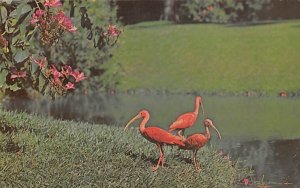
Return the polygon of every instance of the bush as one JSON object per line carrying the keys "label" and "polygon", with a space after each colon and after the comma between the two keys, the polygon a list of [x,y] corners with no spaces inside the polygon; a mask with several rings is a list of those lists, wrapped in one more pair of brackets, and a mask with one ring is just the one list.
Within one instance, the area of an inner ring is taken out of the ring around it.
{"label": "bush", "polygon": [[226,15],[225,11],[221,3],[221,1],[209,0],[186,0],[181,6],[179,16],[180,14],[180,19],[184,22],[206,22],[223,23],[227,22],[228,18],[228,15]]}
{"label": "bush", "polygon": [[[0,87],[8,93],[26,89],[31,89],[46,95],[50,95],[53,99],[59,95],[65,95],[77,87],[80,87],[79,82],[87,77],[100,76],[94,73],[98,71],[100,60],[89,56],[98,57],[104,62],[109,50],[116,42],[121,31],[113,24],[114,17],[108,12],[114,12],[113,4],[106,1],[94,2],[69,0],[68,3],[58,0],[27,0],[23,1],[17,0],[5,0],[0,3],[1,16],[0,37],[1,54],[0,55],[1,64],[0,71]],[[110,7],[109,11],[104,11],[100,14],[96,14],[94,20],[89,17],[89,11],[87,7],[94,9],[99,3],[104,6],[97,6],[105,10]],[[104,54],[98,55],[93,47]],[[63,10],[68,10],[70,17]],[[86,38],[92,41],[86,42]],[[90,55],[84,52],[92,52]],[[77,27],[81,24],[81,28]]]}
{"label": "bush", "polygon": [[[65,35],[55,47],[52,57],[49,57],[55,62],[65,62],[70,65],[84,71],[87,78],[89,79],[81,84],[80,92],[90,90],[98,89],[103,86],[99,78],[101,77],[104,72],[103,64],[105,64],[112,56],[113,48],[117,39],[111,38],[107,41],[105,41],[101,38],[107,28],[111,25],[117,24],[116,11],[117,8],[113,1],[105,0],[100,0],[94,1],[86,0],[84,1],[80,1],[76,6],[74,14],[79,16],[75,16],[73,20],[75,25],[80,25],[84,27],[78,28],[78,32],[74,35]],[[84,20],[83,18],[82,12],[86,12]],[[69,6],[65,4],[65,8],[69,8]]]}
{"label": "bush", "polygon": [[223,23],[241,21],[253,21],[257,19],[257,12],[263,9],[266,4],[270,3],[270,0],[237,0],[239,1],[233,0],[187,0],[181,5],[179,14],[181,22],[190,22]]}
{"label": "bush", "polygon": [[263,8],[269,5],[271,1],[272,0],[247,0],[243,1],[227,0],[227,1],[225,4],[225,10],[230,16],[230,17],[229,21],[233,22],[252,21],[256,21],[259,19],[258,15],[259,11],[263,10]]}

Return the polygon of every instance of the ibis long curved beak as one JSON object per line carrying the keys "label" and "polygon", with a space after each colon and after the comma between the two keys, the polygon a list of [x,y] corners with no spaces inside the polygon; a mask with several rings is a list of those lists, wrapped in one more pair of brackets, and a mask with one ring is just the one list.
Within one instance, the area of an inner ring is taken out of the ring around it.
{"label": "ibis long curved beak", "polygon": [[217,128],[212,124],[211,123],[212,128],[217,132],[219,139],[221,139],[221,135]]}
{"label": "ibis long curved beak", "polygon": [[205,119],[205,114],[203,106],[203,103],[201,101],[201,107],[203,116]]}
{"label": "ibis long curved beak", "polygon": [[139,114],[137,115],[130,120],[126,125],[124,129],[124,131],[126,131],[130,124],[134,122],[135,120],[140,118],[141,116]]}

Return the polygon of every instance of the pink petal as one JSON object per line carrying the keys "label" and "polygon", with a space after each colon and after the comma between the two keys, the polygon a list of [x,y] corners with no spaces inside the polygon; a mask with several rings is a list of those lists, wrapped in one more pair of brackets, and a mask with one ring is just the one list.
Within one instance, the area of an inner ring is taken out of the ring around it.
{"label": "pink petal", "polygon": [[248,178],[244,178],[243,181],[244,186],[245,185],[249,185],[250,184],[250,180]]}
{"label": "pink petal", "polygon": [[75,79],[75,82],[78,82],[83,80],[87,78],[85,77],[83,72],[78,72],[80,71],[76,70],[74,71],[73,71],[72,75]]}
{"label": "pink petal", "polygon": [[60,72],[66,76],[68,76],[72,74],[72,68],[68,65],[66,65],[62,68],[62,72]]}
{"label": "pink petal", "polygon": [[22,78],[27,77],[26,71],[14,71],[16,70],[12,71],[11,70],[11,74],[10,78],[13,79],[18,78]]}
{"label": "pink petal", "polygon": [[61,4],[60,0],[45,0],[44,5],[44,6],[53,7],[57,7],[62,6],[62,2]]}
{"label": "pink petal", "polygon": [[65,85],[67,90],[74,89],[75,89],[75,87],[73,83],[69,82]]}
{"label": "pink petal", "polygon": [[45,68],[45,62],[46,58],[43,60],[39,60],[33,59],[33,62],[37,64],[40,68],[40,69]]}

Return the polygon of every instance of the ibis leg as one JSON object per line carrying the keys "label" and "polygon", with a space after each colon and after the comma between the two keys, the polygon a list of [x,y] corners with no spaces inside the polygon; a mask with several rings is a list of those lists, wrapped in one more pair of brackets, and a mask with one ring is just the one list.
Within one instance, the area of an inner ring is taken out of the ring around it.
{"label": "ibis leg", "polygon": [[199,163],[198,165],[196,157],[198,150],[193,150],[193,159],[196,170],[200,170],[201,169]]}
{"label": "ibis leg", "polygon": [[162,162],[163,165],[163,159],[164,157],[163,150],[161,145],[157,143],[158,144],[156,144],[159,149],[160,153],[160,157],[159,158],[156,166],[152,168],[152,171],[156,171],[159,167],[160,163]]}

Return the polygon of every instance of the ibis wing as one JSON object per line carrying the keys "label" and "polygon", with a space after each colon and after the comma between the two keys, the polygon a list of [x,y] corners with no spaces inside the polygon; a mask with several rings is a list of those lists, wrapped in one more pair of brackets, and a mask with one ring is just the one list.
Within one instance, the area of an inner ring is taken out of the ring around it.
{"label": "ibis wing", "polygon": [[145,138],[146,138],[151,142],[158,143],[162,143],[170,145],[175,145],[175,144],[184,146],[184,144],[180,139],[180,138],[171,134],[165,130],[162,129],[158,127],[150,127],[146,128],[144,133],[143,133]]}
{"label": "ibis wing", "polygon": [[208,140],[206,136],[202,134],[194,134],[190,136],[184,141],[185,145],[185,149],[198,149],[202,147],[206,144],[207,140]]}
{"label": "ibis wing", "polygon": [[185,114],[184,114],[180,116],[170,125],[169,130],[183,129],[187,128],[192,125],[195,121],[196,120],[195,115],[196,114],[191,113],[187,113]]}

